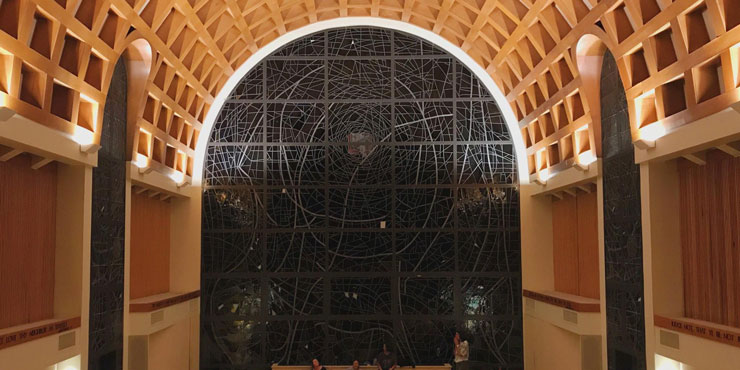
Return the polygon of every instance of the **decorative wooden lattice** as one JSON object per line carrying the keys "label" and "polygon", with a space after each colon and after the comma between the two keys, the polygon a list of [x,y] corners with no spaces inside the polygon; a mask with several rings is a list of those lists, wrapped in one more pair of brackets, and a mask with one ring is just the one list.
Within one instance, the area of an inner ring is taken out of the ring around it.
{"label": "decorative wooden lattice", "polygon": [[578,162],[581,155],[600,156],[597,113],[584,80],[589,67],[579,60],[578,43],[586,34],[596,34],[616,57],[630,108],[633,141],[648,138],[721,110],[738,100],[740,77],[740,12],[733,0],[536,0],[467,1],[383,0],[297,0],[293,1],[239,0],[1,0],[0,15],[0,96],[11,109],[47,126],[72,134],[77,126],[94,132],[97,143],[108,84],[115,62],[134,39],[143,39],[150,49],[139,57],[147,62],[140,75],[138,111],[129,118],[129,158],[151,161],[159,171],[180,171],[192,176],[193,157],[204,117],[224,83],[247,58],[280,35],[318,21],[347,16],[373,16],[403,21],[436,32],[468,53],[490,73],[511,104],[523,134],[531,175],[552,174]]}

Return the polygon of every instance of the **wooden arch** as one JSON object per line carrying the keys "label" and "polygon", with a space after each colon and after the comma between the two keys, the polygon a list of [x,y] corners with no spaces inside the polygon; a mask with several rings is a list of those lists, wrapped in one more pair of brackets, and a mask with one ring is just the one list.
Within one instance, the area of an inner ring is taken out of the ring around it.
{"label": "wooden arch", "polygon": [[[140,130],[140,118],[142,117],[147,94],[147,83],[150,79],[152,68],[152,58],[153,52],[151,46],[146,40],[136,33],[129,35],[123,45],[127,45],[121,54],[125,62],[127,72],[128,84],[127,127],[127,158],[135,161],[136,157],[132,155],[138,150],[139,140],[139,136],[143,134]],[[148,153],[151,153],[151,148],[141,148]]]}
{"label": "wooden arch", "polygon": [[[576,45],[574,52],[574,57],[578,73],[581,77],[585,94],[585,102],[589,109],[590,123],[587,127],[588,138],[582,137],[578,134],[574,134],[574,150],[577,161],[582,162],[595,158],[601,157],[601,110],[600,91],[602,66],[605,53],[610,49],[606,44],[611,42],[603,31],[594,26],[594,30],[590,33],[583,35]],[[588,144],[588,148],[580,147],[581,143]],[[586,155],[581,154],[588,151],[592,152]]]}

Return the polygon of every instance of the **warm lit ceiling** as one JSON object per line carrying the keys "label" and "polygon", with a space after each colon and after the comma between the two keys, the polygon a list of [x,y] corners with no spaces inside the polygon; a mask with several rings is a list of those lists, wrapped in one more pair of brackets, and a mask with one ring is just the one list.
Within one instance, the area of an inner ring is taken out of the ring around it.
{"label": "warm lit ceiling", "polygon": [[[363,16],[382,17],[410,23],[437,33],[462,49],[489,72],[511,104],[524,137],[531,175],[560,172],[578,162],[583,153],[600,155],[598,107],[592,84],[605,45],[616,57],[627,94],[635,142],[647,143],[656,135],[721,110],[740,100],[737,87],[740,77],[740,9],[735,0],[603,0],[457,0],[305,0],[283,1],[243,0],[1,0],[0,11],[0,94],[6,105],[25,117],[70,134],[77,126],[91,128],[99,135],[102,110],[113,66],[125,49],[130,60],[147,59],[140,45],[148,43],[153,51],[150,74],[146,76],[147,63],[134,64],[148,97],[142,94],[130,121],[131,158],[148,157],[157,171],[181,170],[191,175],[197,139],[208,109],[230,76],[256,51],[284,33],[315,22],[340,17]],[[137,48],[129,47],[134,39],[144,39]]]}

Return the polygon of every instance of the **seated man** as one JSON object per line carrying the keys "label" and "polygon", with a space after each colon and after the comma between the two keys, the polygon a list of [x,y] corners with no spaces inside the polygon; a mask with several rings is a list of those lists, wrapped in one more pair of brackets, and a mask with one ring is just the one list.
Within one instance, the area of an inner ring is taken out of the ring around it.
{"label": "seated man", "polygon": [[354,361],[351,367],[349,367],[345,370],[358,370],[360,369],[360,365],[358,360],[354,360]]}
{"label": "seated man", "polygon": [[377,355],[376,359],[376,363],[378,370],[394,370],[398,368],[397,359],[396,355],[393,352],[389,351],[386,344],[383,344],[383,351]]}

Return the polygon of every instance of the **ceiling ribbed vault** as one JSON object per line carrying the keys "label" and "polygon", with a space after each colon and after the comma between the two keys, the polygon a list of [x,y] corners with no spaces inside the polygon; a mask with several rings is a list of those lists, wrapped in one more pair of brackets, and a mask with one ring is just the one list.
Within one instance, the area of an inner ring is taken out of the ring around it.
{"label": "ceiling ribbed vault", "polygon": [[253,53],[283,34],[315,22],[341,17],[366,16],[399,20],[435,32],[466,52],[491,75],[515,111],[527,150],[530,175],[536,178],[546,177],[600,154],[598,104],[594,99],[592,77],[606,46],[616,56],[627,95],[634,139],[639,145],[657,135],[721,110],[740,100],[737,86],[740,79],[740,10],[733,0],[490,0],[405,0],[305,0],[283,1],[249,0],[1,0],[0,11],[0,95],[6,105],[25,117],[70,134],[82,126],[99,136],[104,101],[114,64],[125,50],[132,80],[140,91],[131,93],[137,104],[129,116],[130,159],[148,162],[160,172],[182,171],[191,177],[196,145],[207,112],[227,80]]}

